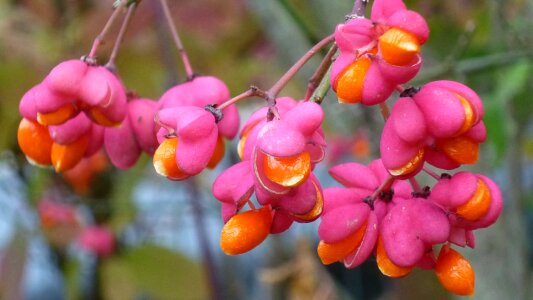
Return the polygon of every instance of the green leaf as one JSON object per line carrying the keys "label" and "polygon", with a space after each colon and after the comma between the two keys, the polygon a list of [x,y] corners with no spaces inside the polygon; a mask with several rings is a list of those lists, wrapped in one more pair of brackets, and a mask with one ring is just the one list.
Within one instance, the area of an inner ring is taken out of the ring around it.
{"label": "green leaf", "polygon": [[520,61],[506,68],[502,68],[498,74],[495,86],[492,93],[483,97],[485,101],[485,112],[484,121],[486,125],[488,133],[488,139],[495,149],[496,153],[496,162],[500,162],[504,155],[507,147],[507,135],[513,129],[509,127],[512,122],[507,118],[513,117],[505,109],[510,105],[514,105],[525,106],[521,109],[527,112],[526,117],[532,109],[530,103],[524,103],[530,99],[522,99],[525,97],[517,97],[525,90],[526,90],[531,71],[531,66],[528,60],[520,60]]}
{"label": "green leaf", "polygon": [[207,299],[209,295],[202,269],[199,265],[177,253],[155,246],[146,245],[129,250],[123,255],[113,257],[105,261],[102,267],[102,280],[105,299],[133,299],[141,293],[146,294],[155,299]]}

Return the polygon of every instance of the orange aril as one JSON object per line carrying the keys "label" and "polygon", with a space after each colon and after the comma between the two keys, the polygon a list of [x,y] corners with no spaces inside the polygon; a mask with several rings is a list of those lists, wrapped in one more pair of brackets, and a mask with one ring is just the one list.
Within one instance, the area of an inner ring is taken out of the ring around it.
{"label": "orange aril", "polygon": [[469,138],[464,136],[458,136],[458,137],[436,140],[436,146],[444,152],[450,159],[459,164],[473,164],[477,162],[479,149],[479,144],[473,141]]}
{"label": "orange aril", "polygon": [[224,226],[221,233],[220,245],[223,252],[229,255],[236,255],[248,252],[263,242],[269,234],[272,221],[271,207],[267,206],[257,209],[248,211],[234,215]]}
{"label": "orange aril", "polygon": [[313,180],[313,185],[315,189],[317,197],[317,200],[313,208],[308,212],[304,214],[293,214],[293,217],[301,221],[308,222],[310,222],[316,219],[321,215],[323,208],[323,197],[322,193],[314,181]]}
{"label": "orange aril", "polygon": [[423,161],[425,151],[424,148],[420,148],[416,155],[408,162],[403,166],[399,168],[391,170],[389,170],[389,173],[393,176],[404,176],[409,174],[415,171],[424,161],[424,159]]}
{"label": "orange aril", "polygon": [[211,169],[215,168],[222,159],[224,155],[225,151],[225,147],[223,138],[220,134],[217,139],[217,142],[212,156],[210,160],[207,165],[208,168]]}
{"label": "orange aril", "polygon": [[78,112],[74,105],[68,104],[61,107],[57,110],[53,112],[47,113],[37,113],[37,121],[42,125],[58,125],[63,123],[67,121],[71,118],[75,116]]}
{"label": "orange aril", "polygon": [[407,275],[412,271],[413,267],[402,267],[398,266],[391,261],[387,255],[384,246],[381,236],[379,236],[378,241],[376,252],[376,262],[378,267],[382,274],[389,277],[396,278],[402,277]]}
{"label": "orange aril", "polygon": [[471,103],[467,101],[464,97],[458,94],[456,94],[456,95],[464,109],[465,117],[464,123],[463,124],[461,128],[455,136],[460,135],[471,129],[474,124],[475,118],[475,112]]}
{"label": "orange aril", "polygon": [[53,143],[51,155],[52,163],[57,173],[58,172],[63,172],[70,169],[74,167],[80,162],[83,157],[85,153],[89,143],[89,139],[88,134],[80,138],[74,142],[69,144],[64,145]]}
{"label": "orange aril", "polygon": [[95,122],[100,125],[107,127],[115,127],[119,126],[122,122],[114,122],[110,120],[104,115],[100,109],[96,107],[92,107],[87,111],[90,118]]}
{"label": "orange aril", "polygon": [[366,231],[367,223],[365,222],[359,229],[347,237],[342,240],[338,242],[329,244],[321,240],[317,248],[318,255],[320,259],[323,264],[328,265],[334,263],[343,259],[352,252],[359,247],[363,239],[364,235]]}
{"label": "orange aril", "polygon": [[445,289],[456,294],[466,296],[471,296],[474,294],[475,280],[475,273],[469,261],[459,253],[453,249],[451,249],[449,245],[444,245],[441,249],[435,267],[435,272],[438,279]]}
{"label": "orange aril", "polygon": [[300,154],[289,157],[276,157],[266,154],[263,156],[263,170],[265,175],[269,180],[285,187],[295,187],[303,183],[308,177],[311,171],[311,161],[310,155],[306,150]]}
{"label": "orange aril", "polygon": [[37,165],[49,165],[52,163],[51,158],[51,151],[53,142],[46,127],[38,123],[24,118],[20,122],[17,135],[19,146],[30,162]]}
{"label": "orange aril", "polygon": [[237,147],[237,151],[240,159],[243,160],[244,154],[244,149],[248,136],[252,130],[256,127],[256,125],[260,123],[264,119],[258,119],[256,120],[250,124],[249,124],[242,129],[240,136],[241,136]]}
{"label": "orange aril", "polygon": [[491,196],[490,191],[488,187],[483,180],[479,179],[477,181],[477,188],[473,196],[465,203],[461,205],[456,208],[456,214],[465,219],[470,221],[474,221],[478,220],[485,215],[488,211],[490,207],[491,203]]}
{"label": "orange aril", "polygon": [[157,173],[168,178],[176,180],[181,180],[185,179],[189,177],[189,175],[183,172],[179,167],[176,162],[176,152],[178,144],[178,139],[175,137],[166,139],[161,143],[154,153],[153,162],[154,167]]}
{"label": "orange aril", "polygon": [[334,85],[334,89],[336,92],[340,103],[357,103],[362,100],[364,79],[371,64],[371,59],[365,56],[366,57],[360,57],[354,62],[347,67],[338,75]]}
{"label": "orange aril", "polygon": [[397,65],[401,66],[406,65],[413,61],[413,60],[420,51],[420,44],[417,38],[412,34],[401,29],[395,28],[391,28],[384,33],[384,34],[380,36],[378,45],[382,56],[385,61],[393,65]]}

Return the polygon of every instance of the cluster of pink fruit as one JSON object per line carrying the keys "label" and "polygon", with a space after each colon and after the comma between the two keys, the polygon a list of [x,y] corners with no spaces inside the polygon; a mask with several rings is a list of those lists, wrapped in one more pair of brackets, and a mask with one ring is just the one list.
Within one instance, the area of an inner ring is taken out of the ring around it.
{"label": "cluster of pink fruit", "polygon": [[[92,65],[82,60],[69,60],[58,65],[49,73],[43,81],[28,91],[21,100],[19,109],[23,119],[20,124],[18,135],[19,144],[29,161],[40,166],[53,165],[57,172],[63,172],[74,168],[83,158],[92,156],[104,145],[111,162],[119,168],[126,169],[134,165],[143,151],[151,155],[157,154],[158,143],[173,135],[180,137],[181,145],[176,153],[179,164],[179,176],[166,175],[165,165],[157,168],[159,172],[174,179],[180,179],[197,174],[206,167],[217,145],[219,155],[209,166],[214,167],[221,158],[224,151],[222,137],[232,138],[238,129],[239,121],[235,106],[230,106],[223,111],[226,117],[217,124],[212,114],[202,108],[208,104],[218,104],[229,98],[229,92],[224,83],[213,77],[197,77],[191,81],[175,87],[164,94],[158,102],[148,99],[129,97],[120,79],[110,70],[102,66]],[[159,119],[158,125],[154,121],[157,112]],[[176,118],[186,115],[190,118]]]}
{"label": "cluster of pink fruit", "polygon": [[[20,110],[24,118],[19,129],[19,144],[30,161],[40,165],[53,164],[57,172],[73,168],[83,157],[93,155],[103,144],[112,163],[121,169],[131,167],[143,151],[153,156],[153,164],[158,173],[172,180],[184,180],[218,164],[224,154],[224,138],[232,139],[239,130],[239,117],[235,102],[250,96],[263,96],[269,105],[253,113],[241,129],[238,150],[241,161],[220,174],[213,185],[213,194],[221,202],[224,225],[221,237],[221,248],[229,255],[245,253],[263,242],[269,234],[282,233],[294,222],[310,222],[320,218],[318,254],[324,264],[342,261],[349,268],[356,267],[375,253],[379,270],[391,277],[406,276],[415,266],[434,270],[444,287],[457,294],[470,295],[474,289],[474,272],[467,260],[451,248],[450,244],[475,247],[473,230],[487,227],[495,222],[502,210],[502,196],[497,186],[486,176],[465,172],[440,176],[424,167],[424,162],[447,171],[477,161],[479,144],[486,139],[482,103],[477,94],[461,83],[437,80],[418,89],[400,86],[416,76],[422,65],[420,49],[429,37],[429,29],[423,17],[407,8],[401,0],[375,0],[370,19],[354,15],[336,28],[334,37],[339,53],[333,63],[329,80],[341,103],[361,103],[365,105],[381,105],[386,120],[380,143],[381,158],[366,166],[355,163],[342,164],[331,169],[330,174],[345,187],[323,188],[312,173],[314,166],[324,158],[326,144],[322,128],[323,112],[319,104],[306,100],[298,101],[285,97],[277,98],[278,88],[260,93],[253,89],[246,96],[231,98],[224,83],[213,77],[196,77],[167,91],[158,102],[145,99],[130,99],[117,75],[103,67],[80,61],[67,61],[54,68],[44,81],[32,89],[21,99]],[[423,169],[438,181],[433,188],[420,188],[414,177]],[[400,93],[389,117],[385,102],[396,90]],[[437,259],[435,246],[443,244]],[[243,211],[246,204],[251,210]]]}
{"label": "cluster of pink fruit", "polygon": [[[400,85],[415,77],[421,65],[420,46],[427,40],[429,31],[424,19],[415,12],[407,10],[402,0],[377,1],[373,5],[371,19],[357,18],[337,27],[335,35],[341,54],[333,66],[331,80],[340,102],[370,105],[381,104],[397,89],[401,96],[394,104],[390,117],[385,113],[385,124],[380,142],[381,159],[373,162],[367,167],[356,163],[341,164],[332,168],[329,173],[345,187],[335,187],[324,190],[324,209],[318,233],[321,241],[317,249],[322,262],[326,264],[341,261],[349,268],[357,267],[375,251],[378,266],[384,275],[395,277],[405,276],[416,266],[425,269],[434,269],[444,287],[457,294],[470,295],[474,293],[474,272],[468,261],[449,245],[475,247],[473,230],[488,227],[496,221],[502,210],[502,195],[495,183],[485,176],[466,172],[440,176],[424,168],[424,162],[442,169],[451,170],[465,164],[472,164],[477,161],[479,144],[486,140],[486,131],[483,121],[483,105],[476,93],[461,83],[449,81],[430,82],[421,88],[405,88]],[[433,188],[420,189],[414,176],[424,169],[438,181]],[[444,243],[437,258],[435,246]],[[410,179],[412,187],[404,179]]]}

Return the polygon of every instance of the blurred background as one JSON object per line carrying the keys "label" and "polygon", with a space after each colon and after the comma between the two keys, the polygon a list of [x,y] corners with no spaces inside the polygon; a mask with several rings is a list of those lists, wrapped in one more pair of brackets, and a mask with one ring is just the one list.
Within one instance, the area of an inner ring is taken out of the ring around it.
{"label": "blurred background", "polygon": [[[217,174],[236,160],[235,145],[228,145],[225,160],[213,171],[207,171],[190,182],[171,182],[155,174],[149,157],[143,156],[132,170],[122,171],[113,168],[102,153],[76,173],[61,175],[29,165],[18,148],[16,133],[19,122],[18,103],[24,92],[37,83],[59,62],[87,54],[94,39],[111,13],[112,0],[0,0],[0,299],[402,299],[453,299],[440,285],[431,271],[415,271],[405,279],[389,280],[380,274],[372,259],[357,269],[347,270],[340,264],[323,267],[316,256],[318,222],[294,225],[288,232],[270,238],[256,249],[238,257],[226,257],[217,246],[222,223],[219,204],[211,195],[211,185]],[[505,207],[500,220],[489,229],[479,231],[476,249],[460,249],[471,261],[476,271],[476,299],[533,299],[532,261],[533,221],[533,132],[531,96],[533,92],[533,2],[525,0],[445,1],[405,1],[409,7],[425,16],[431,29],[430,39],[423,49],[424,67],[413,83],[419,85],[434,79],[453,79],[466,83],[479,93],[485,104],[485,121],[490,135],[475,170],[486,173],[500,185],[504,193]],[[348,0],[179,0],[169,4],[196,73],[218,76],[227,83],[234,96],[252,84],[267,89],[315,43],[330,33],[351,9],[353,2]],[[117,61],[118,72],[128,88],[145,97],[156,99],[170,86],[184,81],[185,76],[157,0],[144,0],[140,4],[127,33]],[[377,107],[339,106],[331,92],[323,104],[326,111],[325,129],[329,140],[329,157],[317,168],[323,187],[334,185],[326,170],[340,161],[368,162],[379,155],[379,137],[383,123]],[[316,57],[281,94],[302,98],[309,78],[321,59]],[[263,104],[259,99],[240,104],[241,120]],[[109,40],[99,51],[100,62],[105,63],[118,27],[117,23]]]}

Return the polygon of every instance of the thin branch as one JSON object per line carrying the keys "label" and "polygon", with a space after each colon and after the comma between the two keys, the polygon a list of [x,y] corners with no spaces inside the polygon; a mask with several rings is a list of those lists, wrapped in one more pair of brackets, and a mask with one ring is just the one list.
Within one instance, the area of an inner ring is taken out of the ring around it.
{"label": "thin branch", "polygon": [[278,94],[303,66],[321,49],[330,43],[334,41],[334,36],[333,34],[323,39],[315,45],[296,62],[276,83],[269,89],[268,93],[275,99]]}
{"label": "thin branch", "polygon": [[412,177],[408,179],[412,187],[415,192],[415,193],[419,193],[423,190],[422,189],[420,185],[416,179],[415,177]]}
{"label": "thin branch", "polygon": [[85,59],[90,62],[96,62],[96,53],[100,45],[103,44],[108,33],[114,23],[120,12],[121,8],[129,2],[126,0],[122,0],[114,6],[114,10],[110,17],[104,26],[102,30],[94,40],[92,47],[89,53]]}
{"label": "thin branch", "polygon": [[441,178],[437,173],[431,170],[426,167],[425,168],[424,166],[423,171],[432,177],[437,180],[440,180]]}
{"label": "thin branch", "polygon": [[130,23],[132,15],[137,7],[137,4],[138,3],[134,2],[128,6],[128,10],[121,27],[117,37],[115,43],[108,61],[105,66],[109,69],[115,70],[116,69],[115,62],[116,58],[125,34]]}
{"label": "thin branch", "polygon": [[383,102],[379,104],[380,108],[380,111],[382,116],[385,122],[387,120],[390,115],[390,112],[388,107],[386,103],[384,102]]}
{"label": "thin branch", "polygon": [[228,100],[215,108],[222,110],[227,107],[238,102],[247,98],[253,97],[255,96],[263,98],[267,99],[266,98],[266,92],[262,90],[255,86],[251,86],[249,89],[242,93]]}
{"label": "thin branch", "polygon": [[321,104],[329,90],[330,90],[330,81],[331,65],[324,77],[317,88],[315,90],[311,98],[312,101],[318,104]]}
{"label": "thin branch", "polygon": [[304,98],[306,101],[310,99],[315,90],[320,84],[322,80],[328,71],[333,62],[333,58],[336,53],[338,48],[336,44],[331,46],[323,60],[310,79],[308,85],[305,97]]}
{"label": "thin branch", "polygon": [[375,199],[379,196],[381,192],[385,192],[390,190],[392,185],[394,182],[395,181],[395,177],[391,176],[389,176],[386,180],[382,182],[380,186],[372,193],[370,197],[373,199]]}
{"label": "thin branch", "polygon": [[185,49],[183,45],[175,24],[168,6],[167,0],[160,0],[161,5],[170,30],[178,51],[184,67],[186,74],[188,80],[192,80],[194,77],[194,72],[190,63],[189,58]]}
{"label": "thin branch", "polygon": [[368,3],[368,0],[355,0],[354,3],[351,13],[352,14],[347,17],[348,19],[357,18],[361,18],[365,17],[366,7]]}

